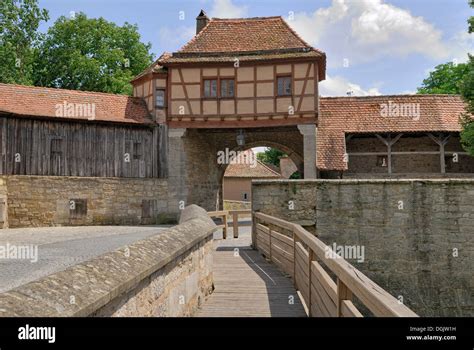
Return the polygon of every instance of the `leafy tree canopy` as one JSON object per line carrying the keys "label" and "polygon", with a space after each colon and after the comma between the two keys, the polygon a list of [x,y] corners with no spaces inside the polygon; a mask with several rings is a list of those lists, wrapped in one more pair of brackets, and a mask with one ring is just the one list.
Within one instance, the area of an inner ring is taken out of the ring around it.
{"label": "leafy tree canopy", "polygon": [[257,159],[264,163],[271,164],[277,166],[279,166],[280,161],[279,160],[281,157],[285,155],[285,153],[275,148],[269,148],[262,152],[258,153],[257,155]]}
{"label": "leafy tree canopy", "polygon": [[428,78],[424,79],[421,87],[419,87],[417,93],[422,94],[460,94],[460,88],[462,81],[468,70],[468,65],[463,63],[455,64],[452,61],[447,63],[436,66],[434,70],[430,73]]}
{"label": "leafy tree canopy", "polygon": [[41,37],[37,30],[41,21],[47,21],[49,18],[47,10],[39,8],[37,0],[0,0],[0,82],[5,83],[12,83],[28,85],[33,84],[32,69],[34,57],[35,47]]}
{"label": "leafy tree canopy", "polygon": [[90,91],[96,91],[125,94],[132,94],[132,88],[129,82],[135,76],[144,70],[152,61],[152,55],[149,51],[152,44],[145,44],[141,42],[137,26],[126,23],[121,27],[102,18],[95,19],[89,18],[82,12],[72,18],[60,17],[48,31],[39,48],[35,71],[35,85]]}

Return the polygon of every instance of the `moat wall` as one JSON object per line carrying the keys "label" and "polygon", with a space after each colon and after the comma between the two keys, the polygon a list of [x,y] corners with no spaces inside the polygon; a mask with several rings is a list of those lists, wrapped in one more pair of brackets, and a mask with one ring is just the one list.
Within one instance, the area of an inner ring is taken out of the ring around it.
{"label": "moat wall", "polygon": [[474,268],[474,180],[469,179],[433,180],[271,180],[254,181],[252,186],[253,210],[259,211],[301,224],[317,234],[326,244],[349,245],[360,245],[365,247],[365,260],[359,264],[356,260],[348,260],[355,266],[396,297],[403,296],[403,302],[421,316],[474,316],[474,281],[472,272]]}

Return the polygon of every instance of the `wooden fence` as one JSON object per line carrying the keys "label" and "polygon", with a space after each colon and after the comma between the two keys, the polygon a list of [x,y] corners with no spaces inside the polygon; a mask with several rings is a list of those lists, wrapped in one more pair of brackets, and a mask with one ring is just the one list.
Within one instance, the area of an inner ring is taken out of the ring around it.
{"label": "wooden fence", "polygon": [[253,216],[253,223],[252,238],[253,246],[285,272],[292,277],[296,288],[299,292],[309,316],[320,317],[363,317],[362,312],[353,304],[356,297],[374,316],[411,317],[418,316],[414,312],[375,283],[348,262],[334,252],[319,239],[299,225],[261,213],[255,212]]}
{"label": "wooden fence", "polygon": [[239,235],[239,226],[248,226],[251,225],[241,224],[239,225],[239,216],[247,217],[251,214],[251,210],[243,209],[245,210],[234,210],[212,211],[208,212],[208,215],[212,218],[221,218],[223,223],[217,227],[224,229],[223,230],[223,239],[227,238],[228,219],[231,215],[232,218],[233,237],[238,239]]}

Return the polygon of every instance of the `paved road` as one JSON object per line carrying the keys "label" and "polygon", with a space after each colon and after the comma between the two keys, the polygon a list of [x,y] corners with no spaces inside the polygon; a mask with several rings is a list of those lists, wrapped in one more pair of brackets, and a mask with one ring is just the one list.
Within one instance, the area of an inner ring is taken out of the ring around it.
{"label": "paved road", "polygon": [[88,227],[68,227],[36,228],[0,230],[0,254],[6,247],[31,246],[38,246],[37,262],[31,262],[35,259],[0,259],[0,292],[3,292],[52,273],[63,270],[72,265],[85,261],[147,237],[154,235],[167,228],[163,226],[158,227],[144,226],[92,226]]}

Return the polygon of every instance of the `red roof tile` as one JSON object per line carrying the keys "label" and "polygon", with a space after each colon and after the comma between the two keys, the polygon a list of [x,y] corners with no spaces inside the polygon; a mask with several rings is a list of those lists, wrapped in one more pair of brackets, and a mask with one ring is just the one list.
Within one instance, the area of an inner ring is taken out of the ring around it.
{"label": "red roof tile", "polygon": [[212,18],[206,26],[192,39],[177,52],[182,53],[211,53],[257,51],[268,50],[295,49],[299,49],[312,48],[306,42],[301,39],[281,17],[255,17],[257,18],[228,19]]}
{"label": "red roof tile", "polygon": [[87,115],[70,117],[58,115],[57,113],[59,105],[70,104],[95,106],[95,121],[101,121],[121,123],[138,124],[150,123],[151,119],[145,103],[142,99],[130,96],[93,92],[37,87],[9,84],[0,84],[0,114],[13,114],[17,116],[34,117],[57,118],[80,120],[88,120]]}
{"label": "red roof tile", "polygon": [[252,150],[248,150],[243,152],[238,155],[233,163],[229,164],[225,172],[224,177],[253,178],[281,178],[281,174],[273,170],[262,162],[258,161],[255,155]]}
{"label": "red roof tile", "polygon": [[326,57],[323,52],[314,48],[304,41],[285,21],[282,17],[264,17],[233,19],[212,18],[205,27],[177,52],[170,57],[159,60],[164,65],[175,63],[234,62],[236,55],[242,61],[249,61],[265,59],[269,60],[276,59],[287,59],[312,58],[320,60],[320,79],[324,80],[325,74]]}
{"label": "red roof tile", "polygon": [[[320,98],[320,112],[318,124],[317,147],[318,154],[317,167],[323,170],[345,170],[347,165],[344,161],[345,147],[345,133],[352,133],[424,132],[459,132],[461,128],[459,122],[459,117],[464,111],[465,104],[459,95],[394,95],[392,96],[351,97],[332,97]],[[412,115],[399,116],[395,113],[385,117],[381,112],[385,105],[389,107],[389,103],[414,107]],[[417,109],[419,107],[419,116],[416,115]]]}

